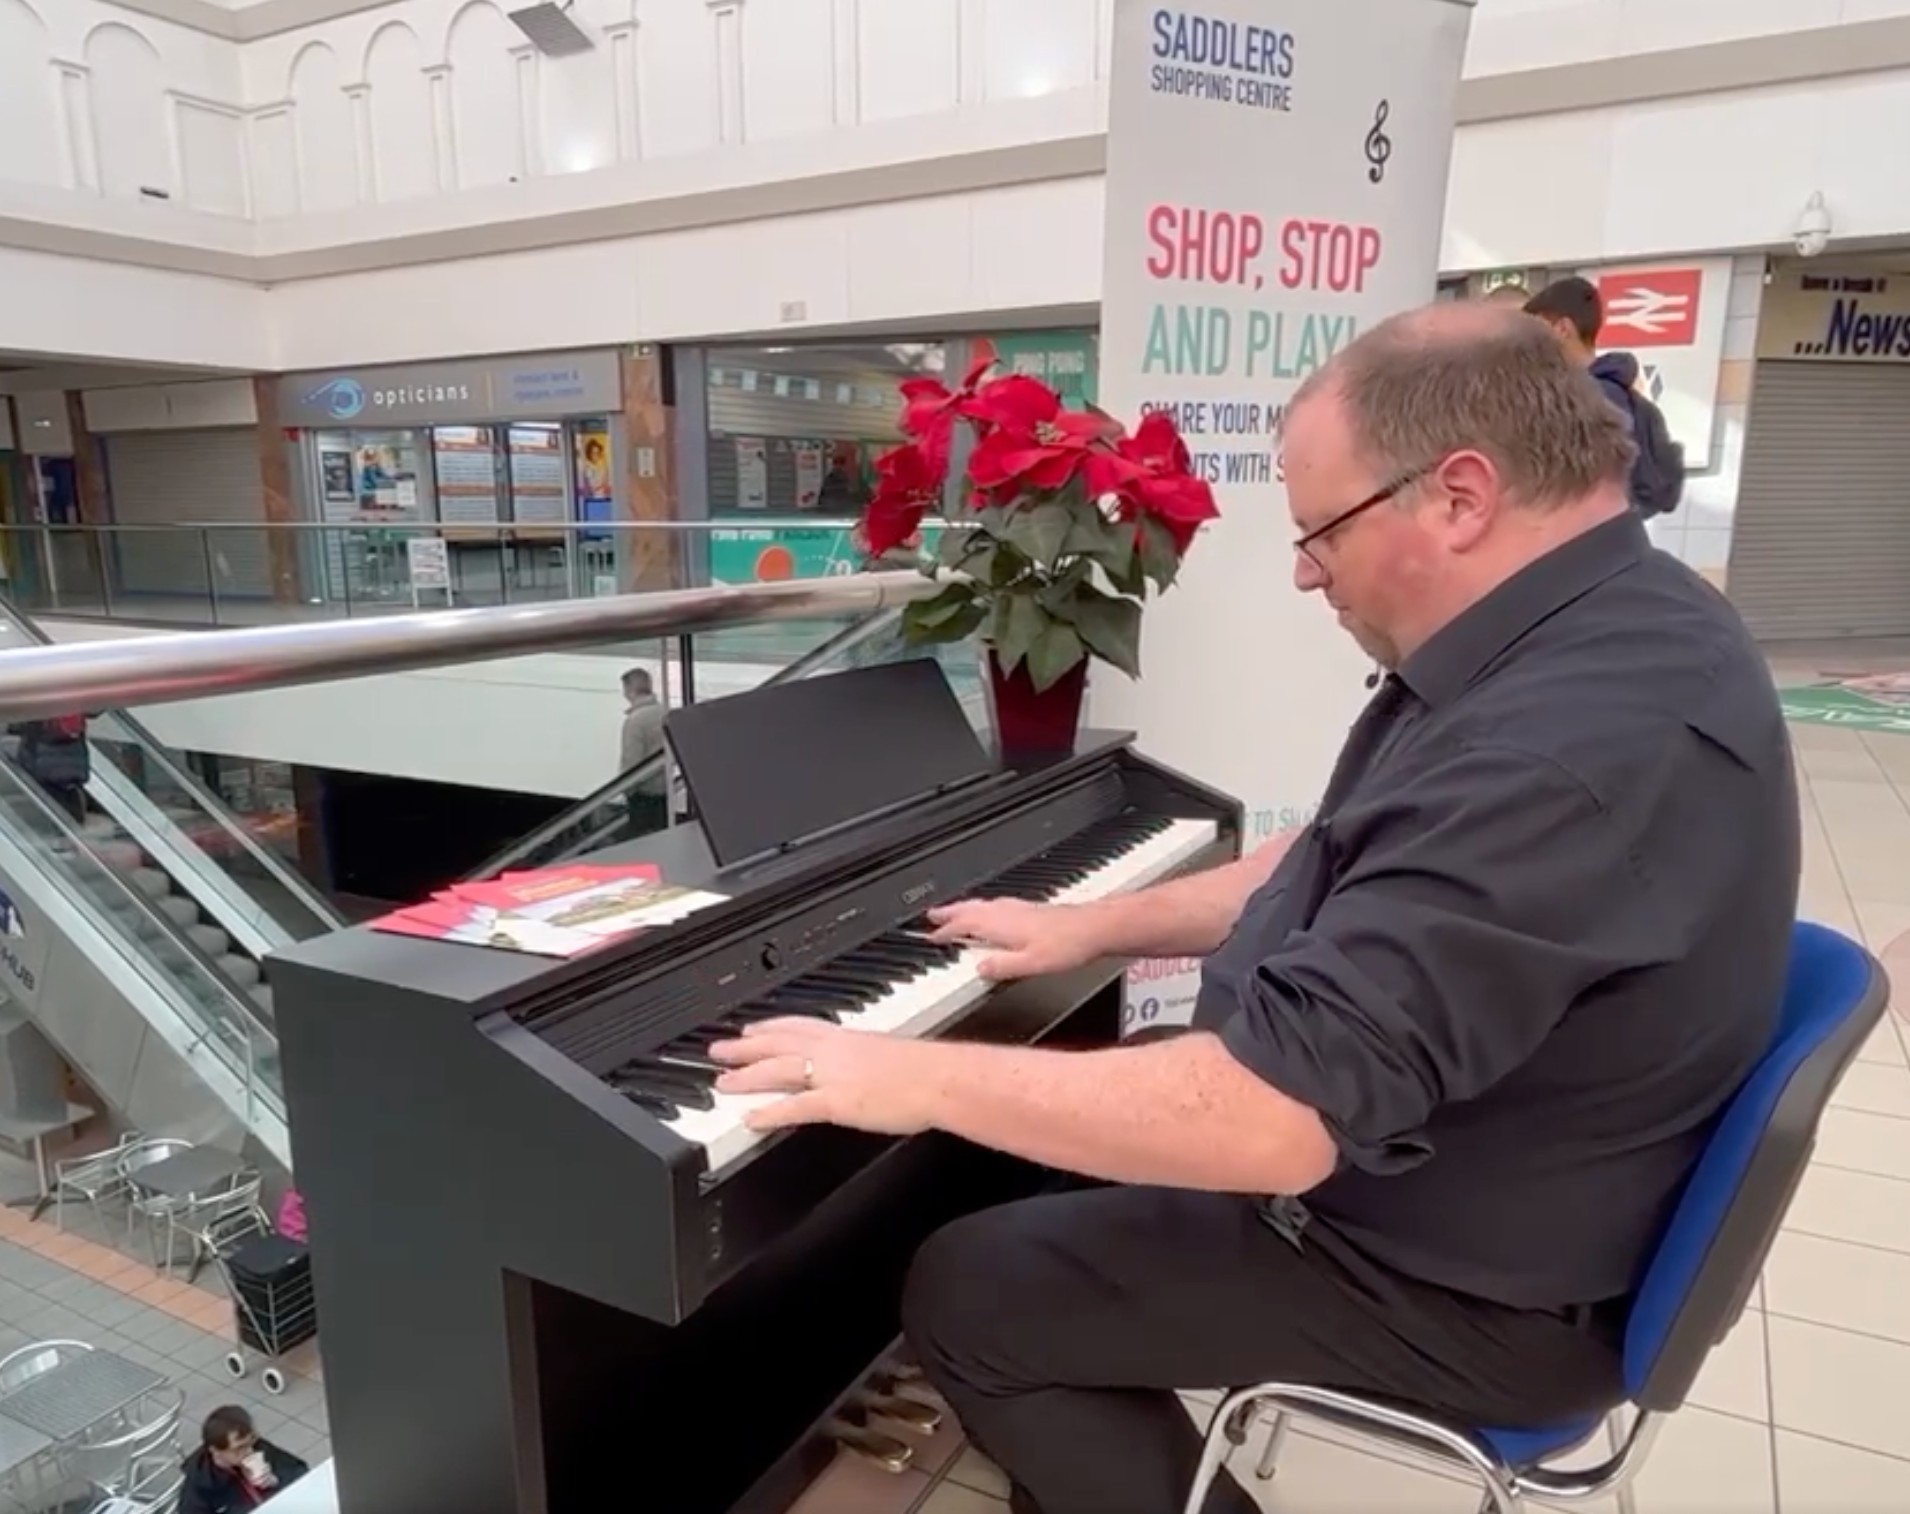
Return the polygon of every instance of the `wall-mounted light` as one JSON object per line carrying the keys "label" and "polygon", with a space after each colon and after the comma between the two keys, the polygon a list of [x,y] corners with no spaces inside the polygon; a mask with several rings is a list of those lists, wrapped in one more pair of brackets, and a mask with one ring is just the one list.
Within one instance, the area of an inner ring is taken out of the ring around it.
{"label": "wall-mounted light", "polygon": [[593,50],[594,42],[571,17],[568,0],[562,6],[546,1],[509,12],[508,17],[525,35],[539,52],[552,57],[572,56]]}

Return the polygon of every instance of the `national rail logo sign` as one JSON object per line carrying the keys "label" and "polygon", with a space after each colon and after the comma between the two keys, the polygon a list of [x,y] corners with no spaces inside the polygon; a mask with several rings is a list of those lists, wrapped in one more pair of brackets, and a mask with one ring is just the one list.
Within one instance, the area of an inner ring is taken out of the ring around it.
{"label": "national rail logo sign", "polygon": [[1640,271],[1622,271],[1599,276],[1597,283],[1606,316],[1596,344],[1600,350],[1690,346],[1696,341],[1702,296],[1703,270],[1690,267]]}

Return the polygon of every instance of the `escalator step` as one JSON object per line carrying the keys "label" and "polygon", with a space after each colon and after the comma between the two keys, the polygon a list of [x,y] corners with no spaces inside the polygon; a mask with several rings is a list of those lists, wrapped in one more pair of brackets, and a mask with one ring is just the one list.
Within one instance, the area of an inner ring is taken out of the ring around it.
{"label": "escalator step", "polygon": [[162,898],[173,892],[172,881],[165,873],[157,869],[144,867],[136,869],[129,874],[129,881],[147,897],[155,899]]}
{"label": "escalator step", "polygon": [[231,940],[225,931],[217,926],[202,924],[194,924],[187,927],[187,935],[202,952],[216,959],[226,957],[231,952]]}
{"label": "escalator step", "polygon": [[229,954],[218,958],[217,965],[231,981],[242,988],[249,989],[260,982],[262,974],[257,962],[249,958]]}

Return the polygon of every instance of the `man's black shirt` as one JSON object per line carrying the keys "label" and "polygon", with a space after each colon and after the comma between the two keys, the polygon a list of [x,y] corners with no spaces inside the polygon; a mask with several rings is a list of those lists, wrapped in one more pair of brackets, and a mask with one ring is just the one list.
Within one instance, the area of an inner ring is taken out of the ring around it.
{"label": "man's black shirt", "polygon": [[1629,515],[1597,527],[1533,563],[1435,635],[1385,681],[1349,737],[1315,822],[1247,905],[1231,939],[1208,960],[1194,1018],[1262,1079],[1320,1112],[1341,1151],[1339,1171],[1304,1199],[1311,1216],[1400,1273],[1517,1308],[1599,1303],[1630,1291],[1718,1111],[1768,1046],[1781,996],[1799,873],[1798,811],[1788,738],[1766,665],[1733,609],[1694,573],[1649,546],[1640,520]]}

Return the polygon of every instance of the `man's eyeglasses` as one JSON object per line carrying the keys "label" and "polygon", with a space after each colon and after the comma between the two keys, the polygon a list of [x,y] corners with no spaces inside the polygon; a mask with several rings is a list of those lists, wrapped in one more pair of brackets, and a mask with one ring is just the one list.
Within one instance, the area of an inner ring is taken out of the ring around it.
{"label": "man's eyeglasses", "polygon": [[1305,555],[1323,574],[1328,571],[1327,566],[1313,550],[1314,545],[1376,507],[1392,500],[1431,473],[1438,465],[1434,464],[1411,470],[1396,477],[1382,488],[1296,539],[1293,544],[1295,552]]}

